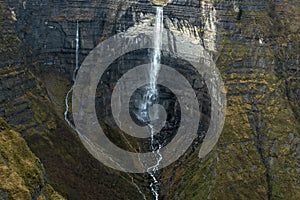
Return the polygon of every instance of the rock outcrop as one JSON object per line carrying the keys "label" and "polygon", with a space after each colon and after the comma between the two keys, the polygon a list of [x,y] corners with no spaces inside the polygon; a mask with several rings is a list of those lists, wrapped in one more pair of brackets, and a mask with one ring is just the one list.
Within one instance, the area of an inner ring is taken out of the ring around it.
{"label": "rock outcrop", "polygon": [[20,133],[16,132],[10,128],[2,118],[0,118],[0,199],[6,200],[9,199],[30,199],[34,200],[39,199],[60,200],[65,199],[53,190],[52,186],[47,183],[44,167],[40,161],[30,150],[25,141],[21,136]]}

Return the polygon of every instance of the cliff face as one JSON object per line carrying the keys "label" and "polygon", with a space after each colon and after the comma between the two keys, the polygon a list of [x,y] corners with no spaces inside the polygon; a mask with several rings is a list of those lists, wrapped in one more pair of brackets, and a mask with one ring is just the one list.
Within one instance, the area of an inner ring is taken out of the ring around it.
{"label": "cliff face", "polygon": [[[164,8],[165,27],[172,30],[189,36],[200,43],[212,55],[217,66],[221,72],[227,92],[227,112],[225,126],[218,144],[206,158],[199,161],[197,154],[201,145],[195,145],[178,161],[161,171],[161,196],[166,199],[224,199],[224,195],[229,199],[300,199],[300,177],[300,107],[299,28],[300,2],[283,0],[271,1],[234,1],[208,0],[204,1],[192,0],[174,0]],[[91,50],[101,41],[119,32],[125,31],[134,26],[151,25],[155,10],[147,0],[134,1],[48,1],[34,0],[32,1],[13,1],[1,4],[5,19],[1,20],[1,60],[0,115],[23,135],[34,153],[41,159],[45,166],[48,179],[59,192],[72,199],[81,198],[114,198],[114,194],[121,198],[141,198],[130,178],[119,178],[127,175],[107,169],[90,156],[63,122],[64,97],[71,83],[71,79],[75,64],[75,48],[76,20],[80,25],[80,63]],[[147,181],[145,177],[137,176],[137,182],[148,197]],[[114,193],[116,186],[124,188],[122,192]]]}
{"label": "cliff face", "polygon": [[9,127],[3,119],[0,119],[1,128],[0,135],[0,194],[0,198],[5,200],[8,199],[52,199],[54,200],[65,199],[53,190],[52,186],[47,183],[45,171],[42,164],[38,158],[31,152],[27,145],[25,141],[18,132],[16,132]]}
{"label": "cliff face", "polygon": [[[221,71],[227,91],[227,113],[225,126],[218,144],[208,157],[200,162],[196,160],[195,155],[183,160],[174,166],[164,170],[165,174],[164,180],[167,197],[171,199],[221,199],[225,197],[229,199],[299,199],[299,97],[299,90],[295,90],[295,87],[299,88],[299,2],[278,1],[274,2],[266,1],[255,1],[223,2],[214,3],[218,20],[217,25],[217,51],[214,55],[216,64]],[[176,173],[171,174],[175,169]]]}
{"label": "cliff face", "polygon": [[[33,42],[34,40],[25,41],[23,36],[31,33],[30,27],[18,17],[23,14],[26,16],[23,12],[19,13],[19,9],[23,9],[23,5],[13,1],[9,4],[5,2],[1,2],[1,26],[0,67],[1,78],[0,83],[0,114],[11,127],[23,136],[31,150],[41,161],[46,169],[44,173],[40,167],[40,173],[47,174],[47,180],[42,180],[38,179],[39,174],[36,174],[37,178],[37,182],[32,181],[29,176],[35,176],[37,169],[30,170],[26,171],[26,168],[22,168],[22,163],[18,166],[13,166],[12,170],[4,168],[0,172],[3,179],[1,179],[1,198],[26,199],[33,194],[34,199],[40,196],[44,196],[39,193],[30,194],[35,191],[40,193],[40,189],[52,191],[45,185],[44,181],[51,184],[55,189],[66,198],[75,199],[111,199],[116,198],[120,199],[128,194],[135,198],[140,198],[141,194],[137,191],[135,183],[127,174],[117,172],[105,167],[91,156],[86,150],[71,129],[68,128],[63,119],[64,98],[70,82],[68,74],[60,74],[56,70],[44,72],[42,70],[44,65],[40,65],[36,57],[37,53],[28,42]],[[18,144],[12,144],[3,142],[0,149],[10,147],[6,153],[11,153],[16,156],[16,162],[21,161],[23,151],[10,151],[19,148]],[[17,140],[21,140],[17,133],[8,131],[1,133],[1,136],[5,134],[15,134],[11,136]],[[15,170],[22,175],[16,175],[17,179],[8,179],[9,173],[14,173]],[[33,185],[29,185],[17,187],[18,181],[26,185],[29,179]],[[116,192],[118,188],[124,188],[124,190]],[[142,179],[139,185],[143,185]],[[24,172],[27,176],[22,176]],[[17,191],[18,195],[13,194]],[[29,17],[33,15],[28,14]]]}
{"label": "cliff face", "polygon": [[0,48],[0,71],[1,75],[0,88],[1,93],[0,98],[0,108],[1,116],[5,117],[8,122],[13,126],[19,126],[20,134],[7,125],[7,123],[0,117],[0,199],[64,199],[48,183],[43,165],[40,161],[31,151],[22,137],[25,129],[24,125],[31,126],[31,119],[32,111],[26,93],[30,93],[36,87],[36,83],[31,73],[21,66],[24,64],[21,60],[22,55],[19,50],[21,43],[15,31],[14,26],[15,14],[13,10],[9,10],[5,5],[1,3],[0,8],[1,13],[0,26],[1,43]]}

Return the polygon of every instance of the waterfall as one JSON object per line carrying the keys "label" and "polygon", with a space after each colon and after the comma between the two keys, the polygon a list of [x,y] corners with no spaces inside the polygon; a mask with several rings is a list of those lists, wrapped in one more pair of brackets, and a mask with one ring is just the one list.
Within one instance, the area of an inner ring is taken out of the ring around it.
{"label": "waterfall", "polygon": [[79,68],[78,62],[79,54],[79,24],[77,20],[76,27],[76,37],[75,41],[76,43],[76,60],[75,69],[73,73],[73,80],[75,83],[76,75],[76,74]]}
{"label": "waterfall", "polygon": [[[163,18],[163,7],[157,6],[156,9],[156,13],[155,26],[153,36],[154,44],[154,48],[151,59],[151,65],[149,73],[150,82],[148,87],[146,89],[146,93],[147,94],[143,95],[143,99],[139,106],[139,112],[135,114],[137,118],[144,122],[148,122],[150,121],[149,116],[148,109],[151,105],[155,104],[158,98],[158,92],[156,84],[158,75],[160,68],[161,52],[162,40]],[[154,119],[158,118],[157,117],[157,113],[154,113],[153,118]]]}
{"label": "waterfall", "polygon": [[202,29],[203,27],[204,33],[203,38],[204,42],[204,46],[207,50],[212,51],[216,51],[216,47],[217,27],[217,12],[212,0],[208,0],[210,1],[202,1],[201,4],[201,16],[204,23]]}
{"label": "waterfall", "polygon": [[158,74],[160,69],[161,54],[162,40],[163,19],[163,7],[156,7],[156,16],[154,34],[154,50],[152,58],[151,66],[150,79],[150,88],[152,93],[156,95],[157,95],[158,92],[156,87]]}
{"label": "waterfall", "polygon": [[[76,75],[79,68],[79,61],[78,63],[79,55],[79,23],[77,20],[76,25],[76,37],[75,41],[76,45],[75,50],[75,68],[73,72],[72,78],[73,84],[75,83],[76,79]],[[66,97],[65,98],[65,107],[64,118],[67,123],[71,128],[77,132],[76,128],[75,127],[71,122],[68,117],[69,109],[69,105],[68,103],[69,97],[73,89],[74,85],[73,85],[67,93]]]}
{"label": "waterfall", "polygon": [[[96,147],[88,138],[79,132],[79,131],[72,123],[69,119],[68,117],[69,109],[69,97],[73,90],[76,80],[77,71],[79,70],[79,41],[80,43],[79,34],[79,23],[77,20],[76,25],[76,33],[75,44],[76,42],[75,51],[75,68],[73,72],[72,78],[73,84],[69,91],[67,93],[65,99],[65,105],[64,120],[66,121],[70,128],[72,128],[78,135],[83,140],[94,149],[98,150],[100,152],[102,151]],[[126,173],[131,180],[131,181],[134,186],[138,191],[141,195],[144,200],[146,200],[146,196],[145,195],[137,184],[134,180],[133,176],[132,176],[128,173]]]}
{"label": "waterfall", "polygon": [[[153,36],[154,44],[154,48],[151,61],[150,76],[150,87],[146,93],[146,98],[144,98],[144,109],[151,105],[157,103],[158,97],[157,79],[160,70],[161,56],[162,41],[163,19],[163,7],[157,6],[156,9],[156,15],[154,33],[154,38]],[[159,183],[156,177],[159,165],[162,160],[162,156],[160,152],[161,144],[156,151],[154,146],[155,142],[154,136],[156,132],[155,128],[149,124],[150,131],[151,135],[151,146],[152,152],[155,156],[157,163],[153,166],[148,168],[147,171],[151,178],[150,188],[155,200],[158,200],[159,196]],[[158,114],[156,109],[151,118],[152,121],[158,119]]]}

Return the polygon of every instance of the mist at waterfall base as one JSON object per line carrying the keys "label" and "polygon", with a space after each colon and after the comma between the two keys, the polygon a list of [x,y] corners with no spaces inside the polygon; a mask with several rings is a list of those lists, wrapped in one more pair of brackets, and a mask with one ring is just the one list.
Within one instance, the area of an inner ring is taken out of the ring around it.
{"label": "mist at waterfall base", "polygon": [[[106,135],[114,144],[127,151],[136,152],[152,152],[158,164],[148,168],[147,172],[149,176],[149,187],[154,199],[159,199],[159,187],[160,175],[158,166],[163,158],[160,154],[159,150],[170,142],[174,137],[180,125],[181,116],[179,103],[177,98],[172,91],[165,87],[156,83],[157,76],[159,76],[160,64],[166,64],[173,67],[182,74],[188,74],[189,83],[194,86],[197,93],[198,100],[201,106],[202,112],[206,118],[202,119],[198,132],[199,136],[194,144],[199,144],[208,128],[210,113],[210,98],[204,80],[188,62],[180,59],[161,54],[161,35],[163,20],[163,14],[162,9],[157,9],[156,24],[153,35],[155,39],[153,49],[144,49],[138,50],[125,54],[114,61],[104,72],[98,84],[96,93],[95,104],[98,120]],[[111,95],[115,86],[119,79],[131,69],[145,63],[152,63],[149,69],[150,83],[139,88],[132,94],[130,101],[130,115],[132,119],[137,125],[149,127],[149,138],[136,138],[129,135],[124,132],[118,127],[112,114],[111,105]],[[79,26],[77,21],[76,28],[76,64],[73,76],[73,81],[76,82],[76,74],[78,69],[79,39]],[[69,96],[72,91],[72,86],[66,97],[66,107],[65,118],[71,128],[78,132],[72,123],[68,120],[68,102]],[[160,131],[156,130],[152,122],[161,120],[161,116],[165,117],[165,122]],[[134,181],[133,177],[129,173],[129,176],[141,195],[146,199],[144,193]],[[162,114],[160,110],[164,111]]]}
{"label": "mist at waterfall base", "polygon": [[[120,129],[113,115],[111,106],[112,94],[116,85],[123,75],[137,66],[146,63],[151,63],[154,49],[140,49],[123,55],[114,61],[104,72],[97,86],[95,101],[95,105],[98,121],[108,139],[117,146],[127,151],[142,153],[154,151],[153,155],[155,156],[158,149],[167,146],[176,135],[181,121],[181,113],[179,101],[174,93],[169,89],[159,84],[156,86],[158,94],[154,100],[148,103],[146,109],[141,109],[141,105],[145,103],[145,97],[149,93],[150,83],[136,89],[134,93],[130,96],[129,110],[131,118],[136,124],[147,128],[151,121],[148,110],[155,105],[161,105],[166,114],[165,124],[158,133],[152,135],[154,137],[143,138],[134,137]],[[187,74],[187,79],[194,88],[197,94],[198,100],[200,106],[199,110],[204,114],[199,125],[198,133],[199,137],[195,141],[191,148],[191,153],[200,144],[209,126],[210,116],[210,97],[203,78],[198,73],[189,62],[178,58],[172,57],[162,52],[161,63],[170,66],[182,74]],[[148,181],[150,189],[154,198],[158,197],[159,191],[160,174],[158,169],[153,168],[149,170],[155,178],[156,182],[150,174],[148,174]],[[141,115],[142,112],[147,115]],[[144,189],[142,192],[147,193]]]}
{"label": "mist at waterfall base", "polygon": [[[161,57],[162,36],[163,24],[163,8],[158,6],[156,8],[156,13],[154,33],[154,51],[152,56],[150,73],[150,79],[149,88],[147,88],[147,91],[143,98],[143,102],[141,104],[141,109],[140,113],[144,114],[143,113],[146,108],[148,111],[148,115],[151,121],[157,120],[162,121],[158,112],[158,109],[155,109],[151,117],[149,110],[149,105],[156,103],[159,95],[157,87],[157,80],[160,69]],[[157,175],[158,168],[163,158],[160,152],[161,145],[158,140],[154,139],[154,135],[161,130],[157,130],[154,124],[148,124],[150,130],[151,140],[151,149],[156,159],[157,163],[151,167],[150,166],[147,170],[152,179],[150,185],[151,191],[154,196],[156,200],[158,200],[159,194],[159,187]],[[155,150],[155,144],[158,144],[158,148]],[[144,115],[141,116],[144,117]]]}
{"label": "mist at waterfall base", "polygon": [[[130,98],[129,111],[132,119],[138,126],[148,126],[151,121],[149,114],[149,108],[156,104],[161,105],[166,113],[166,119],[163,128],[151,138],[140,138],[134,137],[121,130],[116,123],[112,113],[111,104],[111,99],[112,93],[119,79],[130,70],[144,63],[150,63],[153,49],[141,49],[126,54],[120,57],[111,64],[105,71],[97,87],[95,104],[98,120],[106,135],[115,145],[127,151],[141,153],[154,151],[155,156],[158,149],[168,145],[176,135],[181,121],[181,114],[180,105],[176,96],[170,89],[161,85],[156,85],[158,96],[152,101],[148,103],[145,110],[141,109],[141,105],[143,105],[146,96],[149,92],[150,84],[137,88]],[[211,106],[208,90],[202,78],[191,65],[187,61],[162,54],[161,63],[170,65],[179,72],[183,74],[188,74],[188,79],[191,85],[193,85],[196,92],[202,114],[201,124],[199,121],[198,137],[190,149],[191,153],[200,144],[209,126]],[[149,184],[153,183],[151,188],[156,188],[155,191],[158,191],[160,176],[159,171],[152,171],[158,183],[154,185],[154,180],[149,174]]]}

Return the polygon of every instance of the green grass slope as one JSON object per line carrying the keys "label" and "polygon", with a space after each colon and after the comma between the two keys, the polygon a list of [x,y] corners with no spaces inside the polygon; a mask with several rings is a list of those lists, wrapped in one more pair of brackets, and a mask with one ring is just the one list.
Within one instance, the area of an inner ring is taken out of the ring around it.
{"label": "green grass slope", "polygon": [[0,192],[0,199],[39,199],[37,200],[47,199],[56,200],[65,199],[53,190],[52,186],[48,184],[45,175],[45,171],[43,166],[41,162],[30,150],[25,141],[20,134],[9,127],[4,120],[0,118]]}

